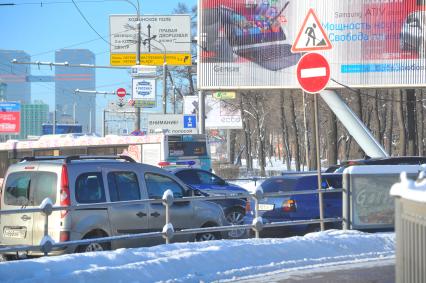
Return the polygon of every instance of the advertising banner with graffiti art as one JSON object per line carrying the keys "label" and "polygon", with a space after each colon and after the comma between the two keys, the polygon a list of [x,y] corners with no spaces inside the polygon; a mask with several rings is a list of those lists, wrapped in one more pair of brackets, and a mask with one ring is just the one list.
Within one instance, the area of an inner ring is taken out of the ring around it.
{"label": "advertising banner with graffiti art", "polygon": [[301,56],[310,50],[323,54],[331,65],[331,81],[328,87],[337,88],[346,85],[359,88],[381,87],[420,87],[426,84],[426,46],[426,11],[425,0],[237,0],[200,0],[199,11],[200,15],[199,36],[200,53],[199,76],[198,84],[201,89],[210,90],[228,90],[263,88],[298,88],[296,76],[296,67]]}

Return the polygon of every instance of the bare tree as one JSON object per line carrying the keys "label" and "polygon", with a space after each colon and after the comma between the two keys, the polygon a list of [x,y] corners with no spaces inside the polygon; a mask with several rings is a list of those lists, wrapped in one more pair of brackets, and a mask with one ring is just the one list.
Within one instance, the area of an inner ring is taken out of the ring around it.
{"label": "bare tree", "polygon": [[285,115],[284,106],[284,92],[280,92],[280,111],[281,131],[283,143],[283,147],[284,153],[283,151],[283,156],[285,156],[287,170],[291,170],[291,154],[288,135],[288,128]]}
{"label": "bare tree", "polygon": [[290,128],[292,132],[292,137],[294,138],[294,142],[292,145],[292,150],[295,162],[296,170],[296,171],[300,171],[300,154],[299,145],[300,147],[299,140],[299,136],[297,122],[296,124],[295,106],[293,94],[294,93],[290,92],[289,97],[290,111],[289,115],[290,123],[291,127]]}
{"label": "bare tree", "polygon": [[402,90],[395,90],[396,94],[395,112],[396,112],[398,126],[399,128],[399,155],[405,156],[406,154],[406,142],[405,121],[404,117],[403,100],[403,95]]}

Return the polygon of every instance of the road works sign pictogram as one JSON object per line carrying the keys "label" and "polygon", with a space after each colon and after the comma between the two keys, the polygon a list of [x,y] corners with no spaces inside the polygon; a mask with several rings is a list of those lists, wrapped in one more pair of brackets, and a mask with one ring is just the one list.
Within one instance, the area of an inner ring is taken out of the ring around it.
{"label": "road works sign pictogram", "polygon": [[320,22],[313,9],[310,9],[305,19],[299,32],[293,45],[291,50],[293,53],[313,51],[326,50],[332,49],[332,45],[325,32]]}

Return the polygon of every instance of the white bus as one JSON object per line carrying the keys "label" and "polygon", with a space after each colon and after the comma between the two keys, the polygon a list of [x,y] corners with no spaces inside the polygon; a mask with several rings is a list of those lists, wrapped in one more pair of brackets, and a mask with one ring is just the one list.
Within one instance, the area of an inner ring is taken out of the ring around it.
{"label": "white bus", "polygon": [[172,167],[187,166],[211,170],[211,159],[208,141],[206,135],[171,135],[159,134],[143,136],[126,136],[108,135],[104,137],[80,134],[64,134],[62,135],[48,135],[42,136],[35,140],[9,140],[0,144],[0,178],[3,178],[8,167],[12,164],[17,162],[24,157],[35,156],[58,156],[81,155],[113,155],[122,154],[130,156],[139,162],[168,168]]}

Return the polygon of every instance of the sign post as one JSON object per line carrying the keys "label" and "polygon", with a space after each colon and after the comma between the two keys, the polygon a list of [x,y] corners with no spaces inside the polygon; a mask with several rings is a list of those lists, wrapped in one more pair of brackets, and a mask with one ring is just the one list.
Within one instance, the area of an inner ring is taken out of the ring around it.
{"label": "sign post", "polygon": [[[307,53],[300,58],[296,70],[297,80],[304,92],[314,94],[315,137],[316,141],[317,182],[319,193],[319,203],[320,225],[321,231],[324,231],[324,218],[323,195],[321,191],[322,187],[321,164],[319,142],[320,142],[319,133],[318,95],[327,85],[330,79],[330,67],[328,62],[325,57],[317,53]],[[313,9],[310,9],[299,31],[291,50],[294,53],[301,52],[325,50],[333,49],[330,41]]]}

